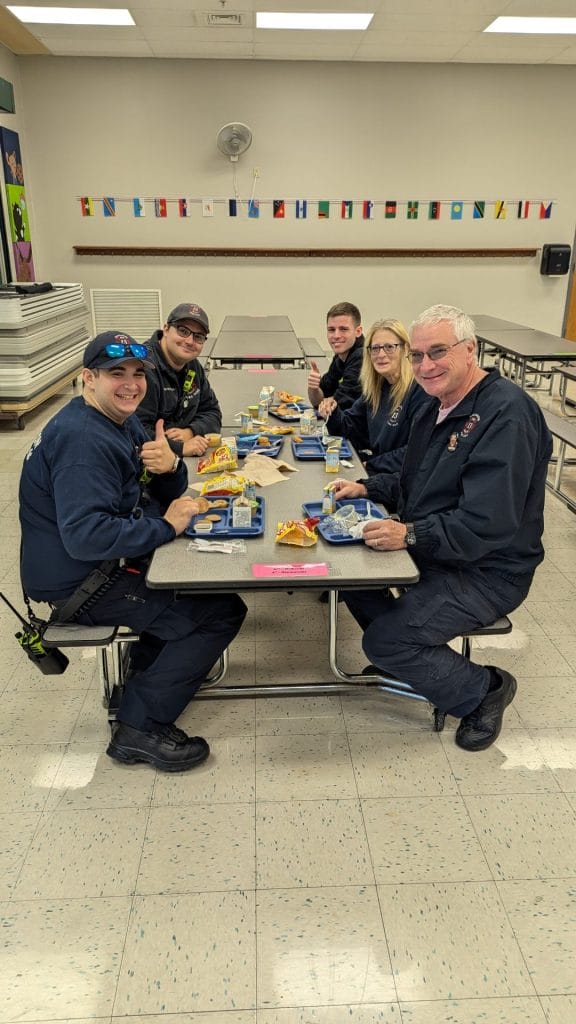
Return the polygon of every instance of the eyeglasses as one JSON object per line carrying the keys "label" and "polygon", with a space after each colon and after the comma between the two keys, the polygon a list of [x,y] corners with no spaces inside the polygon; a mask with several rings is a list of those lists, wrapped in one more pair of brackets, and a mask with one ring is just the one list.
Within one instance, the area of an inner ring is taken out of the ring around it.
{"label": "eyeglasses", "polygon": [[373,355],[377,355],[382,352],[389,356],[393,355],[396,349],[400,347],[400,343],[388,343],[380,345],[371,345],[367,346],[369,352]]}
{"label": "eyeglasses", "polygon": [[140,359],[144,359],[148,357],[149,353],[146,345],[135,343],[111,343],[105,346],[106,355],[112,358],[122,358],[131,355],[135,358]]}
{"label": "eyeglasses", "polygon": [[439,345],[431,347],[427,352],[423,352],[416,350],[408,350],[406,354],[411,363],[415,365],[420,365],[426,355],[431,361],[436,362],[444,358],[450,350],[465,341],[471,339],[461,339],[450,346]]}
{"label": "eyeglasses", "polygon": [[186,339],[191,337],[197,344],[204,344],[208,337],[203,333],[194,332],[194,331],[183,324],[173,324],[178,335],[182,338]]}

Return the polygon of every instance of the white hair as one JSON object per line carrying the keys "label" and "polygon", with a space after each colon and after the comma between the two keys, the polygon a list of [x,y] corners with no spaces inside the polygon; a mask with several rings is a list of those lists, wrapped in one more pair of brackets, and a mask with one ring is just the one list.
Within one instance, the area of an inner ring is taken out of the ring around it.
{"label": "white hair", "polygon": [[423,311],[411,324],[410,333],[417,327],[432,325],[445,321],[452,326],[456,340],[461,341],[470,339],[476,341],[476,329],[472,318],[456,307],[442,304],[437,304]]}

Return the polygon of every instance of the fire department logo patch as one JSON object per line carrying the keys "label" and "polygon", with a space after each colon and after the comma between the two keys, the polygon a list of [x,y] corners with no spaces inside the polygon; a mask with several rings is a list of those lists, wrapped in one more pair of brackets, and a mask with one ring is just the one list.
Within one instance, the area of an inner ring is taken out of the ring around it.
{"label": "fire department logo patch", "polygon": [[473,413],[469,418],[464,425],[460,433],[460,437],[466,437],[476,428],[480,421],[480,415]]}

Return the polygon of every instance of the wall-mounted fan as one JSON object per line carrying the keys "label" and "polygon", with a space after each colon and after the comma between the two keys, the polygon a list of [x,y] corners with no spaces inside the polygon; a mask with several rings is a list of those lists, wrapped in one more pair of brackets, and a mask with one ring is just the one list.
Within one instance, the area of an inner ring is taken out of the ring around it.
{"label": "wall-mounted fan", "polygon": [[219,131],[217,137],[217,145],[219,150],[233,162],[237,162],[239,157],[250,147],[252,140],[252,133],[250,128],[245,124],[238,122],[233,122],[223,126]]}

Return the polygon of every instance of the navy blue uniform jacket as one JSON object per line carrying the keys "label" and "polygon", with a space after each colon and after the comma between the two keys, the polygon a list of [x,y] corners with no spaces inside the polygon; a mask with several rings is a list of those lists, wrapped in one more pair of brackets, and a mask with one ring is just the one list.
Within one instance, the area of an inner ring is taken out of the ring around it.
{"label": "navy blue uniform jacket", "polygon": [[359,381],[359,377],[362,364],[364,338],[362,334],[355,342],[352,348],[348,352],[345,362],[338,355],[334,356],[326,373],[321,377],[320,384],[324,397],[334,397],[341,409],[348,409],[361,395],[361,387]]}
{"label": "navy blue uniform jacket", "polygon": [[[20,483],[20,518],[22,530],[22,582],[27,593],[37,601],[58,601],[70,596],[91,571],[106,559],[143,557],[175,537],[174,528],[164,519],[143,515],[140,505],[140,447],[149,437],[134,414],[120,426],[77,397],[54,416],[44,428],[25,457]],[[153,476],[148,488],[152,497],[163,510],[187,488],[187,471],[182,463],[176,473]]]}
{"label": "navy blue uniform jacket", "polygon": [[461,569],[468,565],[495,570],[510,578],[532,573],[543,558],[542,534],[546,474],[553,442],[538,404],[517,386],[493,368],[464,398],[441,424],[436,424],[438,401],[424,407],[413,422],[402,470],[399,476],[377,475],[364,480],[370,499],[383,501],[391,511],[396,510],[402,521],[415,523],[416,544],[409,549],[418,565]]}
{"label": "navy blue uniform jacket", "polygon": [[[151,360],[155,363],[156,371],[147,371],[147,393],[139,406],[136,414],[146,428],[149,438],[154,438],[156,421],[163,418],[165,428],[191,428],[196,436],[220,432],[222,421],[221,409],[215,394],[208,382],[204,369],[198,360],[192,360],[181,370],[174,370],[165,359],[159,343],[163,332],[158,330],[147,342]],[[191,390],[184,396],[184,383],[190,370],[194,375]],[[167,439],[175,454],[182,455],[183,443]]]}
{"label": "navy blue uniform jacket", "polygon": [[327,420],[327,427],[331,435],[346,437],[359,452],[368,449],[373,453],[365,461],[366,468],[370,474],[385,472],[392,473],[399,471],[401,467],[412,421],[421,406],[432,401],[418,384],[413,382],[402,402],[391,415],[390,410],[390,385],[384,380],[378,409],[373,413],[371,404],[362,396],[348,409],[343,412],[338,406]]}

